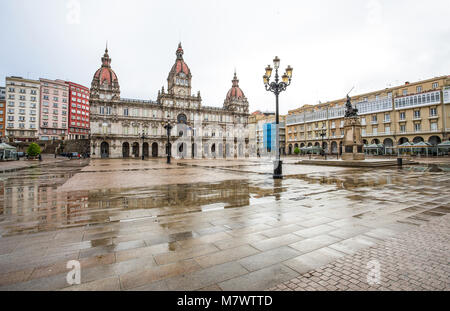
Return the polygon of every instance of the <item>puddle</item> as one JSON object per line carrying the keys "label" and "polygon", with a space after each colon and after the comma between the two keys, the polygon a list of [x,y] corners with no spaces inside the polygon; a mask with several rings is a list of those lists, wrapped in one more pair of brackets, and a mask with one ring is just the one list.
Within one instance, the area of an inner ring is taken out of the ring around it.
{"label": "puddle", "polygon": [[[0,235],[4,236],[113,222],[130,223],[137,221],[158,223],[164,230],[177,225],[184,217],[193,213],[212,213],[261,204],[269,204],[282,201],[309,207],[330,204],[334,204],[338,201],[360,202],[396,200],[392,193],[426,195],[433,189],[447,185],[450,181],[446,174],[450,169],[450,165],[439,166],[440,172],[432,172],[429,166],[406,166],[402,169],[393,168],[331,171],[324,171],[286,176],[283,180],[274,180],[263,171],[269,167],[265,162],[259,165],[230,165],[223,167],[209,169],[210,175],[222,169],[239,170],[256,168],[250,173],[242,173],[242,179],[205,183],[176,184],[176,175],[173,184],[140,188],[108,189],[64,192],[57,189],[84,168],[85,163],[77,162],[60,163],[42,168],[32,168],[0,175]],[[97,167],[102,167],[97,172],[83,171],[85,177],[104,170],[109,171],[109,163],[95,163]],[[153,168],[129,168],[124,171],[146,170],[153,171]],[[159,221],[163,217],[173,217],[170,224]],[[179,170],[184,170],[185,165],[173,166]],[[339,191],[348,191],[343,195],[337,196]],[[134,163],[121,163],[122,166],[129,166]],[[165,169],[159,168],[159,174],[163,174]],[[185,232],[186,238],[194,232]],[[99,240],[99,246],[107,242]],[[207,164],[198,168],[203,170]],[[171,169],[167,174],[174,174]],[[135,162],[136,167],[142,164]],[[440,175],[441,179],[433,178]]]}

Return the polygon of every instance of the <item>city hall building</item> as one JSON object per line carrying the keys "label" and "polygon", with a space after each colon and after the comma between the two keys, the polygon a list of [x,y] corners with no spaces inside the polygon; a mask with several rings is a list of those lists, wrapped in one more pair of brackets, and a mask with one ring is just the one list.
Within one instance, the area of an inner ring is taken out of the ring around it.
{"label": "city hall building", "polygon": [[[192,94],[192,75],[190,69],[183,58],[184,52],[180,43],[176,51],[176,59],[169,73],[167,80],[167,90],[163,87],[158,93],[156,101],[121,98],[118,77],[111,67],[111,59],[106,48],[101,67],[95,72],[91,86],[89,103],[90,103],[91,158],[118,158],[139,157],[143,155],[147,157],[161,157],[166,156],[168,146],[173,156],[183,158],[201,158],[244,157],[248,155],[249,151],[248,133],[247,129],[249,103],[239,85],[236,72],[232,81],[232,86],[226,95],[223,107],[212,107],[202,106],[202,99],[200,93]],[[167,141],[167,131],[165,127],[169,122],[172,127],[169,144]]]}
{"label": "city hall building", "polygon": [[[408,142],[416,144],[422,142],[435,146],[445,140],[449,140],[450,124],[450,76],[441,76],[435,78],[419,81],[372,92],[351,97],[351,101],[358,110],[362,126],[362,137],[365,145],[380,145],[380,152],[387,154],[394,154],[398,152],[397,147]],[[286,117],[286,154],[293,154],[295,149],[310,146],[322,146],[327,153],[332,154],[341,153],[344,130],[345,98],[315,105],[307,105],[291,111]]]}

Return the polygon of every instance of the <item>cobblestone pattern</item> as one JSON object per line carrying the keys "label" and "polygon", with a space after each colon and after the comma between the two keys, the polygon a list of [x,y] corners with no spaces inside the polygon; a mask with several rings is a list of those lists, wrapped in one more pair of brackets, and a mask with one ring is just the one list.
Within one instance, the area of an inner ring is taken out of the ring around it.
{"label": "cobblestone pattern", "polygon": [[[432,290],[450,290],[450,215],[446,215],[416,229],[404,232],[375,246],[358,252],[354,255],[343,257],[330,264],[278,285],[270,290],[277,291],[324,291],[328,290],[347,291],[378,290],[386,291],[395,290],[411,290],[415,291]],[[368,263],[375,260],[379,262],[380,274],[379,283],[370,285],[368,281],[368,277],[374,267]]]}

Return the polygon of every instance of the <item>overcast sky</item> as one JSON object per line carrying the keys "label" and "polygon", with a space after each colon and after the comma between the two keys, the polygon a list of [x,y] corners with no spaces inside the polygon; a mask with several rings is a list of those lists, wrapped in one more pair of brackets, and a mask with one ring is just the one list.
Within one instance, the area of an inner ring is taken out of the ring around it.
{"label": "overcast sky", "polygon": [[67,79],[90,87],[94,72],[99,68],[107,40],[113,69],[118,76],[122,97],[154,100],[163,85],[167,88],[167,75],[175,60],[175,52],[178,42],[182,42],[185,60],[191,69],[193,92],[201,91],[204,106],[222,106],[236,67],[241,86],[250,103],[250,110],[274,111],[274,96],[265,91],[262,81],[265,66],[277,55],[281,58],[282,70],[289,64],[294,68],[292,84],[279,100],[282,114],[303,105],[341,98],[354,86],[353,95],[421,79],[450,74],[450,0],[389,0],[256,1],[212,0],[197,1],[79,0],[0,0],[0,25],[2,32],[0,55],[0,85],[4,85],[4,77],[12,75],[33,78]]}

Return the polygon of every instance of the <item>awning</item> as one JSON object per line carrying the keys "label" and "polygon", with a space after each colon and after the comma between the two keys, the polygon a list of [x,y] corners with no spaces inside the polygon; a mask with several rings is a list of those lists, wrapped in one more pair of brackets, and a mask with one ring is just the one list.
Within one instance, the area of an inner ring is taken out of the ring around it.
{"label": "awning", "polygon": [[443,142],[437,145],[438,148],[450,148],[450,141],[447,141]]}
{"label": "awning", "polygon": [[373,144],[369,145],[364,145],[364,148],[367,149],[383,149],[384,147],[384,145],[382,144]]}
{"label": "awning", "polygon": [[15,151],[16,149],[16,147],[14,147],[5,143],[0,143],[0,150],[11,150]]}
{"label": "awning", "polygon": [[402,144],[397,146],[399,148],[410,148],[414,146],[414,144],[409,142],[406,142]]}
{"label": "awning", "polygon": [[430,143],[424,142],[419,142],[415,144],[411,147],[416,148],[429,148],[433,147]]}

